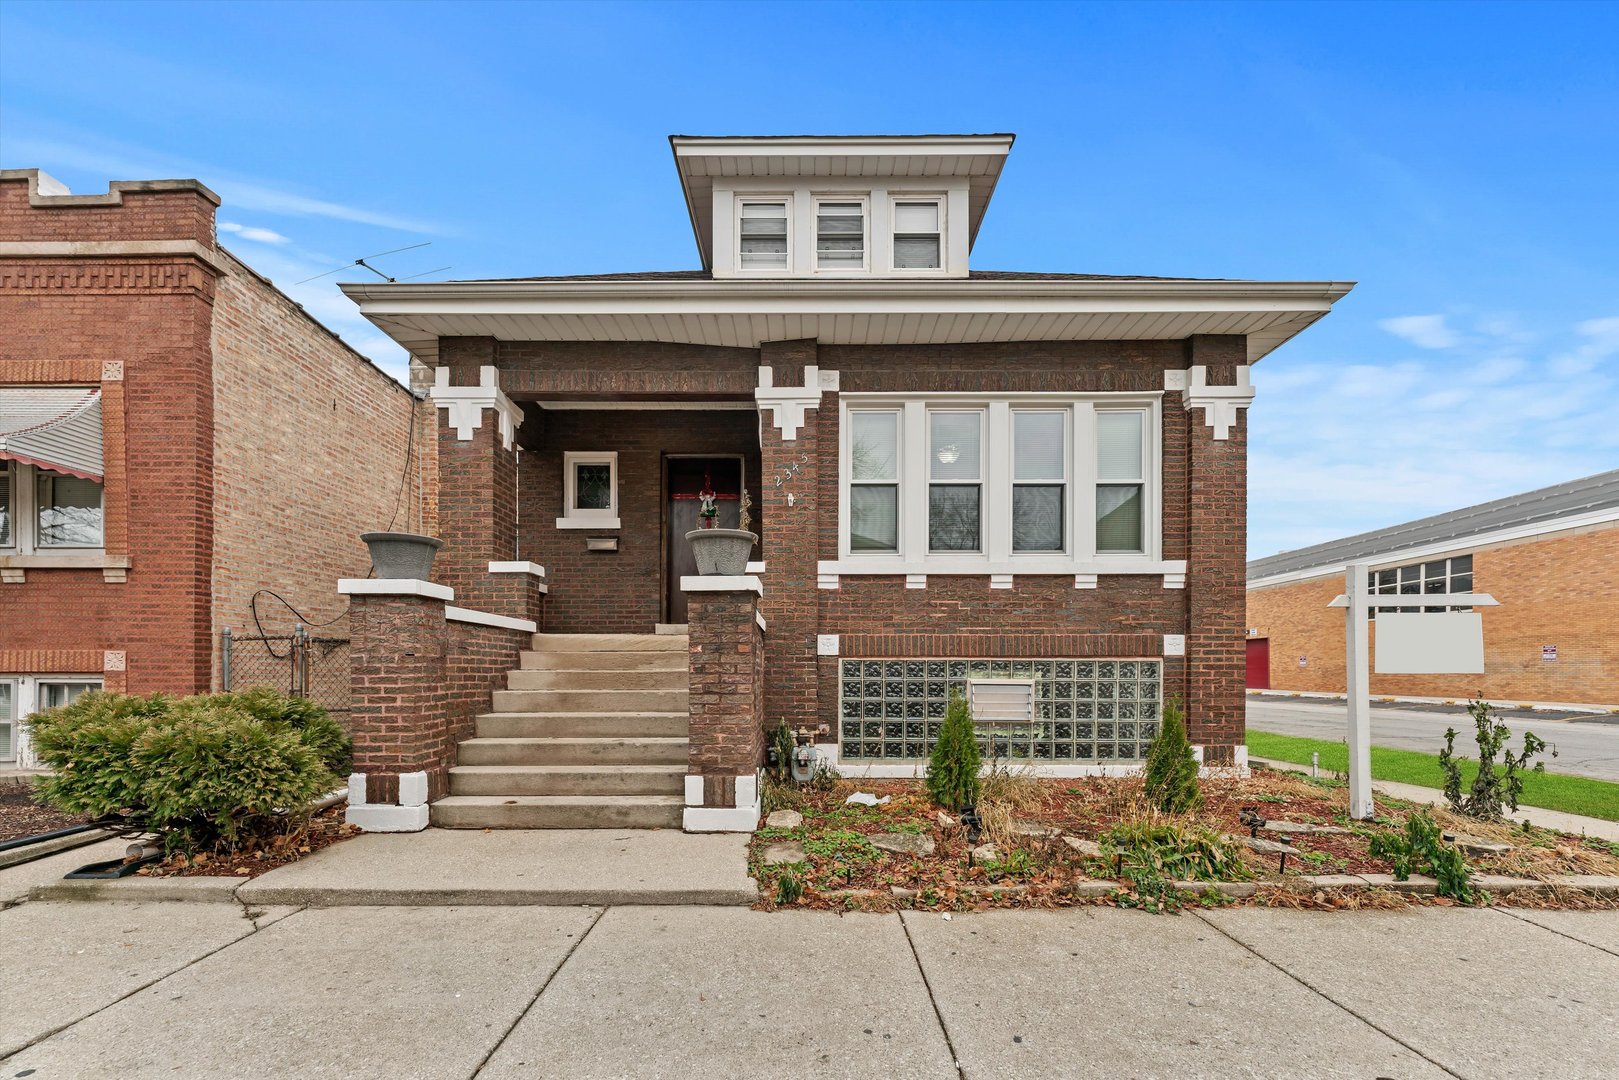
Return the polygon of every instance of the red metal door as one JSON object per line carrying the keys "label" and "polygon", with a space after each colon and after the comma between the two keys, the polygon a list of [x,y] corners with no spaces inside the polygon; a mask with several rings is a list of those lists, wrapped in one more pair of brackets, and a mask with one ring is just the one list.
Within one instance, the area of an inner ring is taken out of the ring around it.
{"label": "red metal door", "polygon": [[1248,638],[1247,642],[1246,661],[1246,688],[1251,689],[1269,689],[1271,685],[1270,678],[1270,641],[1265,638]]}

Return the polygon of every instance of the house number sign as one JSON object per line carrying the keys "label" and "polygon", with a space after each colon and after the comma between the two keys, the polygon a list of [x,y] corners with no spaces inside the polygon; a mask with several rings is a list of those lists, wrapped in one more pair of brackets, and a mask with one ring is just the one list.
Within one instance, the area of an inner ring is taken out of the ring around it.
{"label": "house number sign", "polygon": [[798,477],[804,465],[810,461],[808,453],[802,453],[798,461],[789,464],[777,470],[774,479],[774,486],[779,489]]}

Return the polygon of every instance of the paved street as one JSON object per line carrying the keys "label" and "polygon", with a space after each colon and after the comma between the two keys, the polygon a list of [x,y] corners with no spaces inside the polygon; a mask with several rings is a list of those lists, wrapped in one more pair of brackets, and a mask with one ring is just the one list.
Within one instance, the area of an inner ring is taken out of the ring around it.
{"label": "paved street", "polygon": [[1331,914],[1242,909],[1160,917],[1109,908],[957,915],[768,914],[718,907],[242,908],[224,903],[31,902],[0,911],[0,1076],[38,1079],[159,1077],[486,1078],[545,1077],[1347,1077],[1608,1077],[1619,1068],[1619,914],[1461,909]]}
{"label": "paved street", "polygon": [[[1619,782],[1619,725],[1612,716],[1597,721],[1510,717],[1502,718],[1516,736],[1527,727],[1558,750],[1558,757],[1546,757],[1547,770]],[[1376,705],[1372,711],[1373,745],[1437,753],[1442,747],[1447,726],[1458,730],[1457,747],[1469,756],[1476,754],[1472,720],[1462,708],[1446,714],[1428,710]],[[1285,698],[1249,697],[1246,702],[1249,728],[1270,732],[1339,741],[1346,737],[1347,706],[1340,702]]]}

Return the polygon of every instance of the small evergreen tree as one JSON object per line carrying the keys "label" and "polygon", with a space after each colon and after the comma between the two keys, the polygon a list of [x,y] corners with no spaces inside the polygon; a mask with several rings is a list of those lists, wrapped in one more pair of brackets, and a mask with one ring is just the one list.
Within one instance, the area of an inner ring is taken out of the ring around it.
{"label": "small evergreen tree", "polygon": [[1198,780],[1199,768],[1187,737],[1182,708],[1178,697],[1165,702],[1159,731],[1151,743],[1145,766],[1145,792],[1150,801],[1160,810],[1167,813],[1183,813],[1197,808],[1203,802]]}
{"label": "small evergreen tree", "polygon": [[970,708],[962,696],[952,691],[946,717],[942,723],[927,769],[926,782],[930,795],[943,808],[954,812],[977,804],[980,786],[979,774],[981,759]]}
{"label": "small evergreen tree", "polygon": [[[1501,821],[1508,810],[1517,811],[1526,771],[1545,772],[1544,761],[1528,764],[1547,747],[1546,742],[1527,730],[1523,733],[1522,751],[1515,755],[1506,745],[1511,730],[1495,716],[1490,705],[1480,698],[1469,703],[1468,710],[1475,722],[1479,762],[1469,793],[1463,796],[1461,763],[1466,760],[1455,757],[1454,744],[1458,732],[1453,728],[1447,729],[1445,745],[1439,756],[1439,762],[1446,775],[1444,791],[1453,812],[1484,821]],[[1499,771],[1495,759],[1500,754],[1503,767]]]}

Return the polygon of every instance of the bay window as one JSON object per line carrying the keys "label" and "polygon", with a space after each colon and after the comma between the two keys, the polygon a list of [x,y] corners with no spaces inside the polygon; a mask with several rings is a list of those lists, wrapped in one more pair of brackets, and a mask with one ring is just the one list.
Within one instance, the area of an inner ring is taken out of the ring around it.
{"label": "bay window", "polygon": [[895,396],[849,393],[842,395],[841,496],[839,560],[823,564],[823,573],[1066,574],[1178,572],[1160,567],[1159,406],[1156,397],[1115,394],[1073,395],[1033,392],[993,397],[966,394]]}

